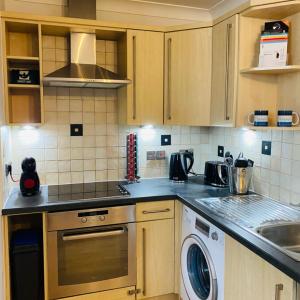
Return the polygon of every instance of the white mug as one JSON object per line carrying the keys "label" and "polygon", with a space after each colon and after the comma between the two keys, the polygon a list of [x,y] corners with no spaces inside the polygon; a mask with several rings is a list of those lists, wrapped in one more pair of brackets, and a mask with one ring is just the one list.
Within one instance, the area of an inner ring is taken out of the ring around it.
{"label": "white mug", "polygon": [[256,126],[260,126],[264,127],[268,126],[268,110],[255,110],[255,111],[249,114],[248,116],[248,120],[249,124]]}
{"label": "white mug", "polygon": [[[299,124],[299,115],[298,113],[291,110],[280,110],[278,111],[277,122],[277,126],[280,127],[288,127],[295,126]],[[292,120],[294,119],[295,121]]]}

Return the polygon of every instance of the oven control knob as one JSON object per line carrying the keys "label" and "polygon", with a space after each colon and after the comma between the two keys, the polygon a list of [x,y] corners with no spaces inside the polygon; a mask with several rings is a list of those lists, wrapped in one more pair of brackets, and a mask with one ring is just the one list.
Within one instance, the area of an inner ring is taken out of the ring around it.
{"label": "oven control knob", "polygon": [[101,215],[100,214],[99,219],[100,221],[104,221],[105,220],[105,216]]}
{"label": "oven control knob", "polygon": [[217,232],[214,232],[211,234],[211,238],[216,241],[218,241],[218,236]]}
{"label": "oven control knob", "polygon": [[81,220],[82,223],[86,223],[87,222],[87,218],[86,217],[82,217]]}

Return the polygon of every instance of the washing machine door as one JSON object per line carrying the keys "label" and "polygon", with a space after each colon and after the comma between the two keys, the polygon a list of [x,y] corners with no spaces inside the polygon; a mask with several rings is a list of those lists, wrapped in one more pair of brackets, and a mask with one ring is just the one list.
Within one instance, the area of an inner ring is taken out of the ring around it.
{"label": "washing machine door", "polygon": [[181,254],[181,271],[183,283],[187,294],[190,300],[195,300],[199,299],[202,300],[217,300],[217,279],[215,270],[211,256],[206,246],[202,240],[197,236],[192,234],[186,237],[182,245]]}

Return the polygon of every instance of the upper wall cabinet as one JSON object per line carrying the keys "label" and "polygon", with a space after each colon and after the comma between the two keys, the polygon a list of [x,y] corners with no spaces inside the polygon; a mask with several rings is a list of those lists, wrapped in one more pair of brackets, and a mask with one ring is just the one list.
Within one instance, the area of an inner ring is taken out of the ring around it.
{"label": "upper wall cabinet", "polygon": [[190,30],[168,33],[165,36],[165,114],[164,118],[165,124],[170,125],[208,126],[210,123],[211,84],[212,52],[212,28],[201,28],[203,29]]}
{"label": "upper wall cabinet", "polygon": [[155,32],[135,30],[128,30],[126,42],[127,44],[126,65],[127,69],[127,77],[133,82],[123,88],[119,89],[119,119],[121,123],[131,125],[159,125],[163,124],[163,94],[164,38],[164,34],[160,32]]}
{"label": "upper wall cabinet", "polygon": [[211,119],[211,125],[216,126],[234,126],[235,122],[236,92],[237,74],[238,60],[237,62],[238,40],[238,16],[236,15],[221,22],[213,27],[213,47],[212,70]]}

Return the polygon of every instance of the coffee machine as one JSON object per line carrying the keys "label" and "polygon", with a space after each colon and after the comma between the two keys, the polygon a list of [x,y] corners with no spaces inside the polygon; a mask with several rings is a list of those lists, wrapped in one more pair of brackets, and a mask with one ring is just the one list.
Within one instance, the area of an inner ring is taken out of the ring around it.
{"label": "coffee machine", "polygon": [[228,172],[229,184],[230,192],[234,194],[238,194],[241,195],[246,194],[249,192],[253,171],[254,162],[252,160],[244,158],[242,153],[241,152],[239,156],[233,163],[233,159],[225,159],[225,161],[228,165]]}

